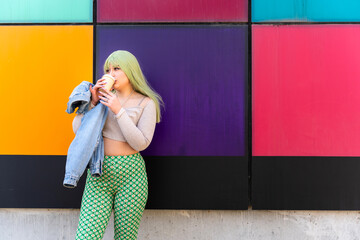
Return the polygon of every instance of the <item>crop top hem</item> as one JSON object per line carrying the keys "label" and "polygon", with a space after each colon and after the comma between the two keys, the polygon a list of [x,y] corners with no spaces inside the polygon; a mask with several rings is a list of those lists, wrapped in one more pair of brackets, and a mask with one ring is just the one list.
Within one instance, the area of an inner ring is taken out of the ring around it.
{"label": "crop top hem", "polygon": [[109,139],[115,140],[121,142],[128,142],[126,140],[122,139],[115,139],[114,137],[110,136],[109,136],[105,133],[103,132],[102,136]]}

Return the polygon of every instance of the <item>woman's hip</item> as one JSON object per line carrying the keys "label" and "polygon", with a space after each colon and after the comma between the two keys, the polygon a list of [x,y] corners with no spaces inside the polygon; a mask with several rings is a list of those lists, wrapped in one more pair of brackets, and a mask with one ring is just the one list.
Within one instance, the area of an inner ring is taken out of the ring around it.
{"label": "woman's hip", "polygon": [[104,158],[104,170],[109,171],[113,174],[115,173],[121,177],[132,177],[139,176],[143,174],[146,174],[146,169],[145,162],[143,158],[139,152],[136,153],[128,155],[121,155],[113,156],[105,155]]}
{"label": "woman's hip", "polygon": [[120,186],[137,182],[142,182],[147,184],[147,176],[145,163],[143,158],[139,152],[134,154],[128,155],[110,156],[106,155],[104,156],[103,167],[103,172],[101,176],[97,177],[92,176],[88,170],[87,182],[95,183],[99,185],[99,186],[110,187]]}

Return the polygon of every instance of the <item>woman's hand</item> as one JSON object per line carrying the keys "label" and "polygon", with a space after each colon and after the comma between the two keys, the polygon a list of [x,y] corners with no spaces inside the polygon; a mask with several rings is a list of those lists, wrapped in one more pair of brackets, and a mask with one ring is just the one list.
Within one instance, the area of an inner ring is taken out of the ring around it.
{"label": "woman's hand", "polygon": [[100,92],[103,96],[100,95],[100,102],[106,106],[110,108],[111,111],[115,114],[116,114],[120,111],[121,107],[120,101],[119,100],[115,94],[105,89],[102,89],[107,92],[106,93]]}
{"label": "woman's hand", "polygon": [[99,101],[100,100],[99,95],[99,89],[105,86],[106,82],[106,80],[105,79],[101,79],[97,81],[94,87],[93,88],[90,84],[91,97],[93,105],[96,105]]}

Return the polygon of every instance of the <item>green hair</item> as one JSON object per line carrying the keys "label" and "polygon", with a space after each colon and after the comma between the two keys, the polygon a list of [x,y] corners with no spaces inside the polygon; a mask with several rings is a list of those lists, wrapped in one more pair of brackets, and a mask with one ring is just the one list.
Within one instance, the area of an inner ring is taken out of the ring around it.
{"label": "green hair", "polygon": [[146,79],[135,56],[129,52],[124,50],[117,50],[110,54],[106,60],[104,66],[104,74],[109,70],[110,63],[114,67],[120,67],[121,69],[126,75],[135,91],[151,98],[154,102],[156,106],[156,122],[159,123],[161,119],[160,105],[163,107],[164,103],[161,97],[156,91],[151,88]]}

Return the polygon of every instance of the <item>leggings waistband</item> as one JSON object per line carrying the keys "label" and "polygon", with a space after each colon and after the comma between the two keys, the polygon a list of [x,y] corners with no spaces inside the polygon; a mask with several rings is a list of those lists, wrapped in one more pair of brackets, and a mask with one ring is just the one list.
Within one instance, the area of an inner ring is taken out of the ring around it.
{"label": "leggings waistband", "polygon": [[140,152],[137,152],[137,153],[126,155],[105,155],[103,156],[108,158],[111,157],[115,157],[120,158],[118,157],[122,158],[129,157],[134,157],[141,156]]}
{"label": "leggings waistband", "polygon": [[118,155],[114,156],[108,155],[104,155],[104,160],[118,160],[125,161],[130,160],[128,161],[137,160],[143,160],[143,159],[140,153],[138,151],[138,153],[127,155]]}

